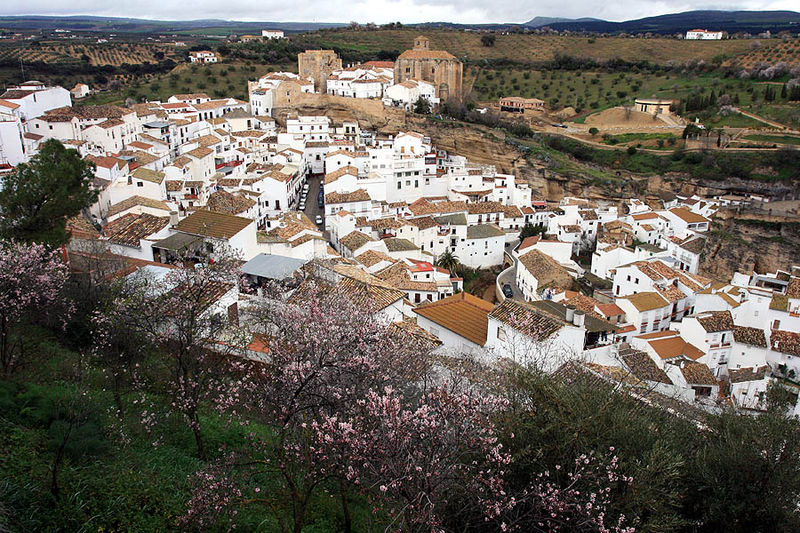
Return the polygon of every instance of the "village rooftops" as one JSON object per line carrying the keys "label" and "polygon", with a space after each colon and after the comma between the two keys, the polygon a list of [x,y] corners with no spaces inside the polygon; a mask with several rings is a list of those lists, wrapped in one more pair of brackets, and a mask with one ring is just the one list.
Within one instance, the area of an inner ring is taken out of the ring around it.
{"label": "village rooftops", "polygon": [[509,298],[505,300],[488,315],[493,318],[528,336],[536,341],[542,341],[553,335],[563,326],[563,322],[554,315],[527,303],[519,302]]}
{"label": "village rooftops", "polygon": [[174,228],[176,231],[218,239],[228,239],[234,236],[243,230],[249,225],[255,222],[250,219],[203,209],[193,213],[179,222]]}
{"label": "village rooftops", "polygon": [[766,336],[764,330],[759,328],[739,326],[734,326],[733,330],[734,340],[739,343],[757,347],[761,347],[766,348],[767,346]]}
{"label": "village rooftops", "polygon": [[456,294],[435,302],[428,303],[415,308],[414,312],[474,343],[483,346],[486,342],[488,326],[488,316],[494,307],[491,303],[462,291]]}
{"label": "village rooftops", "polygon": [[681,371],[688,385],[718,385],[718,382],[707,365],[695,362],[689,362],[681,365]]}
{"label": "village rooftops", "polygon": [[677,334],[674,335],[662,338],[648,340],[648,343],[661,359],[666,360],[674,359],[684,357],[694,361],[705,355],[702,351],[693,345],[687,342]]}
{"label": "village rooftops", "polygon": [[695,223],[708,223],[709,219],[695,213],[684,207],[675,207],[677,208],[670,209],[669,212],[683,220],[685,222],[690,224]]}
{"label": "village rooftops", "polygon": [[778,352],[795,356],[800,356],[800,333],[781,330],[772,330],[770,337],[770,346],[772,350]]}

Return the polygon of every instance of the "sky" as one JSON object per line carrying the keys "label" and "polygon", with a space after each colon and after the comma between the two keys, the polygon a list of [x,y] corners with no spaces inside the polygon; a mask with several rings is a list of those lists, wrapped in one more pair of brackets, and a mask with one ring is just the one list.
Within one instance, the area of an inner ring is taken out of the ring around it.
{"label": "sky", "polygon": [[36,0],[16,1],[2,1],[0,15],[88,15],[145,18],[165,20],[182,20],[212,18],[245,21],[314,22],[374,22],[379,24],[395,21],[406,23],[430,22],[483,23],[522,23],[536,16],[577,18],[591,17],[614,21],[620,21],[671,13],[702,9],[747,10],[798,10],[798,0],[702,0],[698,3],[685,0],[655,0],[648,2],[621,0],[614,2],[599,2],[595,0],[572,0],[566,4],[561,0],[540,0],[536,2],[519,0],[488,1],[484,0],[302,0],[298,2],[279,0],[72,0]]}

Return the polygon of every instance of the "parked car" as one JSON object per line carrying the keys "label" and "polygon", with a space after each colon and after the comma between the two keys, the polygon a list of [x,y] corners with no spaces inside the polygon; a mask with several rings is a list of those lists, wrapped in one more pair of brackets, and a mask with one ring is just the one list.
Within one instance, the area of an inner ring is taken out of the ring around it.
{"label": "parked car", "polygon": [[315,221],[317,225],[321,225],[323,222],[322,216],[321,215],[317,215],[315,219]]}
{"label": "parked car", "polygon": [[305,202],[300,202],[298,208],[300,211],[304,211],[306,207],[306,206]]}
{"label": "parked car", "polygon": [[320,191],[318,195],[318,205],[321,209],[324,205],[324,195],[322,191]]}
{"label": "parked car", "polygon": [[513,290],[511,285],[510,284],[506,284],[502,286],[502,291],[505,297],[509,298],[513,298]]}

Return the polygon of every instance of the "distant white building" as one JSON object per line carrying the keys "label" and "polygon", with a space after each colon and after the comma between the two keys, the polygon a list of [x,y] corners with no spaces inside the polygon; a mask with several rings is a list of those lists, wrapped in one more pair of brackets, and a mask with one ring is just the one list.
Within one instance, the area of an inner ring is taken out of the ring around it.
{"label": "distant white building", "polygon": [[203,50],[205,51],[198,51],[190,52],[189,55],[190,62],[195,63],[217,63],[219,60],[217,54],[211,51]]}
{"label": "distant white building", "polygon": [[690,40],[721,40],[723,35],[723,31],[713,32],[703,29],[695,29],[693,30],[687,31],[685,39]]}
{"label": "distant white building", "polygon": [[408,80],[401,83],[389,86],[385,89],[383,101],[385,105],[391,105],[407,109],[411,109],[420,97],[426,99],[431,105],[435,105],[439,103],[439,99],[435,97],[435,87],[431,84],[425,81],[419,80]]}
{"label": "distant white building", "polygon": [[284,32],[281,30],[261,30],[261,36],[266,39],[280,39],[284,38]]}

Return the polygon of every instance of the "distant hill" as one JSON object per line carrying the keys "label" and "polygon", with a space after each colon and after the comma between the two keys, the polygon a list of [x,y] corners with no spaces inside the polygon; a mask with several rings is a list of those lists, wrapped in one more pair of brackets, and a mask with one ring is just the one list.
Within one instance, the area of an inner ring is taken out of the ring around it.
{"label": "distant hill", "polygon": [[64,29],[73,31],[120,32],[162,32],[199,30],[211,28],[228,29],[231,33],[254,32],[263,29],[278,29],[290,32],[300,32],[326,28],[347,26],[342,23],[282,22],[256,21],[231,21],[215,19],[206,19],[183,21],[167,21],[131,18],[86,16],[0,16],[0,28],[22,30],[45,30]]}
{"label": "distant hill", "polygon": [[796,32],[800,31],[800,13],[792,11],[731,11],[700,10],[671,14],[620,22],[613,22],[598,20],[559,22],[548,24],[554,30],[587,31],[605,33],[644,33],[649,32],[660,34],[684,33],[688,30],[697,28],[734,33],[739,32],[760,33],[768,30],[774,33],[785,30]]}
{"label": "distant hill", "polygon": [[542,17],[538,16],[522,24],[524,26],[534,28],[546,26],[550,26],[556,23],[562,23],[571,22],[575,23],[590,22],[605,22],[600,19],[585,17],[587,18],[581,18],[575,19],[556,17]]}

